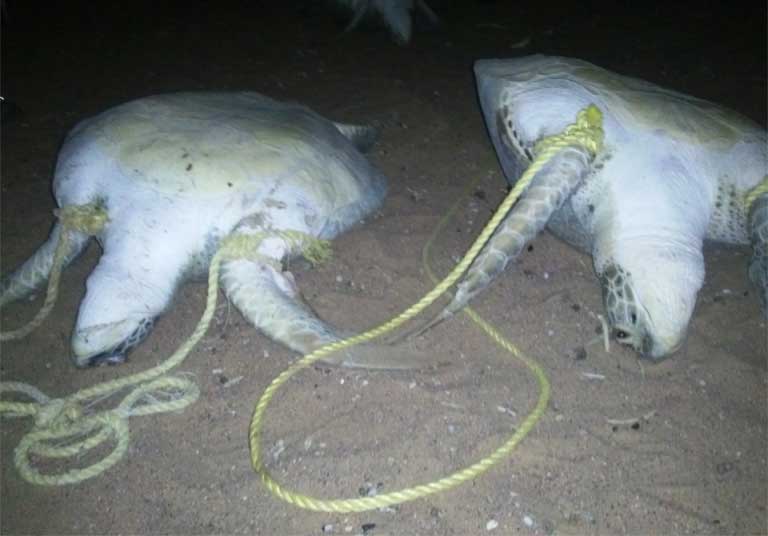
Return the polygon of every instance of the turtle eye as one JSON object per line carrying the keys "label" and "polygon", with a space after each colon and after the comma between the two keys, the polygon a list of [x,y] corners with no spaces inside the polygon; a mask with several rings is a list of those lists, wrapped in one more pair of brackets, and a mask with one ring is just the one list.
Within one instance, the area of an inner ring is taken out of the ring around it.
{"label": "turtle eye", "polygon": [[615,337],[619,340],[624,340],[628,338],[629,338],[629,334],[625,331],[621,329],[616,329],[614,332]]}

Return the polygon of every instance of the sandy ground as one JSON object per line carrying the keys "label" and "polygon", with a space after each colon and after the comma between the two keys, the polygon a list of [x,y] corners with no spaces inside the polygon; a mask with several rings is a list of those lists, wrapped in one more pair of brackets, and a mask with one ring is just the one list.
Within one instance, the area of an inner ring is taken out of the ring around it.
{"label": "sandy ground", "polygon": [[[478,311],[543,366],[552,382],[552,399],[542,420],[508,459],[486,474],[454,490],[384,510],[353,515],[304,512],[271,496],[250,469],[246,432],[253,405],[264,388],[296,356],[257,333],[234,309],[221,302],[210,331],[181,367],[201,386],[201,400],[180,413],[133,418],[127,456],[104,475],[75,486],[50,488],[27,485],[13,467],[13,449],[32,424],[30,419],[2,420],[1,530],[3,534],[484,534],[766,534],[767,327],[745,273],[748,249],[708,246],[707,276],[684,348],[674,358],[653,366],[614,344],[609,353],[594,343],[603,305],[589,259],[545,232],[521,260],[474,304]],[[306,298],[324,319],[347,329],[364,330],[402,310],[430,288],[420,253],[443,213],[460,202],[456,217],[436,239],[433,264],[443,274],[463,252],[505,194],[505,184],[488,140],[475,97],[472,60],[540,52],[574,56],[731,106],[765,124],[765,4],[722,13],[698,2],[661,9],[545,6],[535,2],[434,2],[445,23],[435,32],[418,26],[412,46],[400,49],[375,27],[340,35],[343,22],[319,7],[299,8],[269,2],[199,4],[160,1],[153,4],[10,3],[10,23],[3,27],[3,91],[21,110],[4,119],[2,133],[2,271],[20,264],[45,238],[52,220],[51,176],[58,143],[79,119],[135,97],[174,90],[248,89],[304,102],[329,118],[377,124],[383,135],[371,158],[390,178],[391,193],[379,214],[335,242],[333,260],[315,269],[296,268],[295,275]],[[451,364],[435,371],[387,373],[317,367],[304,371],[278,393],[268,412],[264,441],[269,470],[291,489],[329,498],[382,493],[435,479],[487,455],[514,431],[538,398],[536,381],[488,340],[463,315],[428,332],[417,344]],[[191,332],[203,308],[204,284],[187,284],[151,336],[124,366],[78,371],[69,363],[67,343],[86,278],[100,253],[94,244],[64,275],[60,301],[45,325],[25,340],[2,345],[1,379],[27,381],[56,396],[149,367],[166,356]],[[6,330],[31,317],[42,301],[6,307],[1,316]],[[641,418],[637,427],[608,421]],[[529,38],[526,49],[513,46]]]}

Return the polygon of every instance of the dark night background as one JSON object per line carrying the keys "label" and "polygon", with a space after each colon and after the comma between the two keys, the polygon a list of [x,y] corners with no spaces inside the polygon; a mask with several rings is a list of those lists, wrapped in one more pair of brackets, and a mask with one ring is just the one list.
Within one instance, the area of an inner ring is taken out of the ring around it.
{"label": "dark night background", "polygon": [[[539,53],[572,56],[733,108],[765,126],[767,101],[767,2],[582,2],[429,0],[443,23],[433,29],[417,13],[411,45],[400,48],[374,20],[343,34],[349,15],[322,2],[53,1],[9,0],[3,12],[2,31],[2,120],[2,272],[19,264],[46,238],[52,219],[51,177],[57,149],[67,131],[82,118],[137,97],[178,90],[243,89],[303,102],[334,120],[375,123],[383,135],[371,158],[391,180],[390,194],[380,215],[336,241],[334,261],[315,270],[297,270],[296,277],[309,302],[332,323],[359,331],[397,313],[430,287],[420,264],[421,249],[439,218],[464,195],[468,178],[483,174],[481,186],[436,249],[443,270],[461,253],[501,199],[505,186],[482,123],[471,70],[474,59]],[[610,356],[591,346],[586,360],[572,357],[592,339],[602,299],[587,258],[544,233],[520,262],[476,305],[551,373],[554,397],[546,416],[506,463],[457,490],[400,506],[392,512],[329,515],[304,512],[270,497],[249,469],[246,435],[251,406],[269,380],[292,360],[291,353],[257,334],[235,311],[222,310],[208,336],[183,366],[201,384],[201,400],[182,414],[132,419],[132,445],[125,459],[105,475],[78,486],[48,489],[27,485],[13,469],[13,448],[31,424],[27,419],[3,420],[0,519],[2,534],[169,533],[319,534],[329,524],[333,534],[359,533],[366,524],[369,534],[483,534],[490,519],[500,524],[493,534],[754,534],[766,532],[766,380],[765,323],[745,274],[747,248],[709,248],[707,276],[685,350],[667,362],[643,369],[631,352],[615,347]],[[512,366],[462,317],[435,329],[428,344],[460,364],[434,375],[394,377],[337,370],[309,371],[285,390],[272,411],[265,449],[285,438],[286,452],[272,461],[276,475],[296,489],[328,497],[355,495],[371,481],[389,491],[443,475],[485,455],[504,440],[512,427],[534,403],[537,388],[521,369]],[[3,344],[2,379],[28,381],[54,396],[140,369],[168,354],[190,332],[202,308],[202,285],[187,286],[149,339],[125,366],[75,371],[64,355],[85,279],[99,255],[95,245],[65,275],[60,302],[44,326],[25,341]],[[41,300],[3,309],[3,325],[16,326],[33,315]],[[651,414],[638,430],[606,426],[606,419]],[[583,372],[605,373],[605,382],[586,382]],[[223,376],[244,380],[225,390]]]}

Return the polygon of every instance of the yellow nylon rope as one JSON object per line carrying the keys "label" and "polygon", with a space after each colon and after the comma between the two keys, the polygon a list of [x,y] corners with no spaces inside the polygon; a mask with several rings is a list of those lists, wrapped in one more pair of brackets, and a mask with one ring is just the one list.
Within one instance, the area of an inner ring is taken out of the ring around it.
{"label": "yellow nylon rope", "polygon": [[[199,397],[199,388],[189,379],[164,374],[182,362],[207,331],[216,306],[221,262],[226,259],[245,258],[260,258],[256,249],[265,238],[279,237],[285,240],[291,249],[306,250],[310,260],[317,261],[326,258],[329,252],[328,243],[296,231],[269,231],[251,235],[237,234],[225,238],[211,262],[208,277],[208,290],[205,310],[193,333],[169,358],[159,365],[142,372],[87,388],[61,399],[51,399],[33,386],[19,382],[0,382],[0,393],[17,393],[33,398],[36,402],[20,402],[0,401],[0,417],[35,416],[35,426],[20,442],[15,451],[15,465],[24,479],[37,485],[55,485],[74,484],[99,475],[122,458],[129,445],[129,429],[128,420],[130,416],[181,410]],[[108,455],[92,465],[59,473],[42,473],[34,467],[29,454],[44,458],[61,458],[77,456],[111,438],[115,439],[116,445]],[[129,386],[136,386],[115,409],[87,414],[84,408],[89,400],[98,400]],[[105,217],[93,206],[77,206],[61,210],[84,217],[90,211],[97,219]],[[55,261],[50,279],[58,282],[62,266]],[[62,231],[57,251],[64,251],[68,225]],[[77,226],[79,230],[94,235],[98,228]],[[55,299],[58,283],[49,286],[49,294]]]}
{"label": "yellow nylon rope", "polygon": [[756,199],[760,196],[764,194],[768,194],[768,175],[763,178],[763,179],[758,185],[748,192],[744,199],[744,203],[748,211]]}
{"label": "yellow nylon rope", "polygon": [[261,429],[266,408],[278,389],[294,374],[335,351],[369,341],[391,331],[414,317],[430,305],[459,279],[475,259],[487,241],[533,178],[559,151],[570,146],[583,147],[595,156],[601,148],[603,139],[601,111],[595,106],[591,105],[579,113],[575,124],[568,127],[562,134],[549,138],[537,147],[538,153],[536,158],[516,184],[463,258],[448,275],[418,302],[396,317],[362,334],[324,346],[291,365],[270,383],[255,406],[250,426],[249,439],[252,465],[264,484],[273,494],[287,502],[309,510],[344,513],[364,511],[409,501],[452,488],[486,471],[501,460],[528,434],[545,410],[549,397],[549,384],[543,371],[537,364],[523,355],[473,312],[467,312],[475,321],[482,325],[495,341],[524,362],[535,374],[539,382],[541,392],[536,406],[509,440],[490,455],[468,467],[436,481],[373,497],[328,500],[320,499],[285,489],[271,476],[262,461],[260,443]]}
{"label": "yellow nylon rope", "polygon": [[63,263],[68,253],[70,236],[71,232],[76,231],[91,235],[97,234],[108,221],[107,215],[103,208],[96,204],[87,204],[85,205],[69,206],[58,209],[53,213],[59,218],[61,224],[59,239],[54,254],[45,299],[41,308],[32,320],[25,325],[17,329],[0,333],[0,341],[13,340],[23,338],[40,326],[55,304],[58,294],[59,283],[63,268]]}

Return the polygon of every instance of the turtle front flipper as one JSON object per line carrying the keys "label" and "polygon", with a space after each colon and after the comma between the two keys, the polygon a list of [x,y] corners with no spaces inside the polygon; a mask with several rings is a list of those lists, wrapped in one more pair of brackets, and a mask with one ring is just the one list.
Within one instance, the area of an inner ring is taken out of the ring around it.
{"label": "turtle front flipper", "polygon": [[222,265],[221,278],[224,290],[229,298],[249,321],[271,338],[300,353],[307,353],[323,345],[338,339],[334,332],[324,323],[300,300],[298,291],[289,272],[282,272],[277,263],[259,262],[243,259],[223,261]]}
{"label": "turtle front flipper", "polygon": [[[282,271],[278,262],[265,258],[263,262],[241,259],[223,261],[221,279],[227,296],[251,323],[272,339],[301,354],[308,354],[327,344],[341,340],[342,336],[319,318],[302,299],[290,272]],[[407,369],[420,368],[430,364],[412,349],[403,347],[388,347],[372,344],[363,344],[339,351],[322,360],[327,363],[349,367],[376,369]]]}
{"label": "turtle front flipper", "polygon": [[535,176],[527,190],[506,217],[483,248],[464,278],[459,284],[454,298],[441,314],[439,318],[446,318],[463,308],[472,298],[486,288],[496,276],[502,272],[510,261],[518,257],[527,243],[535,237],[545,226],[553,213],[557,211],[579,185],[590,170],[591,155],[585,150],[580,148],[572,147],[563,150]]}
{"label": "turtle front flipper", "polygon": [[[46,242],[24,263],[0,282],[0,307],[28,296],[43,285],[48,279],[52,268],[55,251],[61,238],[62,226],[56,222]],[[64,254],[63,269],[83,251],[89,240],[89,235],[72,229],[69,236],[68,249]]]}
{"label": "turtle front flipper", "polygon": [[749,264],[749,275],[751,280],[759,289],[762,306],[763,316],[768,319],[768,192],[760,195],[752,201],[749,210],[749,234],[753,252]]}

